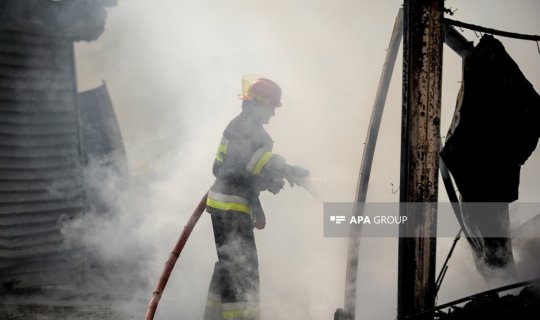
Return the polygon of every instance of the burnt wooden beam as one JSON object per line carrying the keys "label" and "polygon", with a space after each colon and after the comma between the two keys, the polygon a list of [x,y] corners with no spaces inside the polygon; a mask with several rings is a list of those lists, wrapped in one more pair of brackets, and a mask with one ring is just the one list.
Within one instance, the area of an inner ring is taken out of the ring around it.
{"label": "burnt wooden beam", "polygon": [[407,223],[400,225],[398,280],[398,319],[403,319],[409,315],[433,308],[435,288],[436,217],[438,194],[438,178],[441,104],[443,36],[442,25],[444,0],[406,0],[404,6],[404,48],[401,170],[400,202],[414,205],[403,206],[400,214],[408,218]]}

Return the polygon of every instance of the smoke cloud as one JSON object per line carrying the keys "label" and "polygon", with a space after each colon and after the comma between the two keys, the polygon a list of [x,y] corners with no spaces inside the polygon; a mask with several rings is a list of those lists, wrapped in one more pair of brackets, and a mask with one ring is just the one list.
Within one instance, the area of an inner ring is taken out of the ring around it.
{"label": "smoke cloud", "polygon": [[[66,230],[79,239],[78,230],[85,230],[81,240],[116,272],[105,277],[134,297],[129,303],[118,307],[142,318],[164,263],[195,206],[213,182],[211,167],[222,132],[229,121],[240,112],[240,102],[235,96],[242,91],[240,79],[243,74],[261,74],[277,82],[283,89],[283,105],[265,128],[275,140],[274,151],[285,156],[289,163],[305,166],[322,181],[320,187],[325,201],[353,201],[363,147],[373,101],[396,14],[403,2],[395,0],[375,3],[349,0],[331,1],[227,1],[209,0],[194,2],[171,0],[151,1],[127,0],[110,9],[105,33],[96,42],[76,44],[79,90],[86,90],[106,81],[123,135],[131,175],[129,189],[117,188],[114,175],[93,162],[84,173],[101,193],[111,213],[91,212],[78,224]],[[323,238],[322,205],[302,188],[287,188],[277,195],[262,194],[261,201],[267,215],[267,229],[256,232],[261,278],[261,306],[263,319],[331,319],[335,310],[343,304],[347,239]],[[201,319],[216,255],[209,215],[204,213],[182,253],[158,308],[156,319]],[[392,319],[396,316],[397,278],[397,239],[362,239],[360,261],[357,317],[364,319]],[[368,192],[368,201],[398,201],[401,94],[401,60],[399,56],[387,101]],[[534,33],[540,26],[532,12],[538,12],[539,4],[533,0],[511,5],[503,1],[478,1],[474,3],[454,0],[445,4],[458,9],[455,19],[517,32]],[[437,301],[445,302],[484,290],[489,287],[476,272],[468,244],[462,240],[458,245]],[[450,123],[461,78],[461,60],[445,47],[443,90],[443,136]],[[538,91],[540,87],[540,64],[534,44],[500,39]],[[520,201],[538,201],[540,158],[538,149],[522,169]],[[453,239],[442,238],[438,244],[438,266],[443,262]],[[477,41],[473,32],[465,32],[466,38]],[[447,201],[441,184],[441,201]]]}

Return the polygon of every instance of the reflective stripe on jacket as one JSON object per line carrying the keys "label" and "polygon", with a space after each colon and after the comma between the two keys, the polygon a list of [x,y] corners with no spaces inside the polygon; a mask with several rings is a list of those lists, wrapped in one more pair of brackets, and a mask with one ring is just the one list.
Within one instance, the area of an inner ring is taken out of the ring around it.
{"label": "reflective stripe on jacket", "polygon": [[222,303],[222,319],[227,320],[255,320],[260,318],[259,314],[260,312],[257,303],[253,302],[238,302],[234,303]]}
{"label": "reflective stripe on jacket", "polygon": [[287,165],[283,157],[272,153],[273,141],[261,124],[256,122],[249,114],[249,112],[244,111],[231,121],[225,130],[219,145],[213,165],[213,170],[216,180],[209,193],[207,204],[207,212],[238,212],[252,214],[252,205],[256,200],[260,191],[265,190],[277,179],[283,179]]}
{"label": "reflective stripe on jacket", "polygon": [[246,199],[239,196],[234,195],[230,195],[218,193],[210,190],[208,194],[207,201],[207,207],[213,209],[223,211],[233,211],[251,214],[251,209],[250,204]]}

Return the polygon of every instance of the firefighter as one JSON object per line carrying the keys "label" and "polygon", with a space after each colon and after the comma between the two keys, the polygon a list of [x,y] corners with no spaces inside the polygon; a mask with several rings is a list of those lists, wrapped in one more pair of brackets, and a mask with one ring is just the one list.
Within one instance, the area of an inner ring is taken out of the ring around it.
{"label": "firefighter", "polygon": [[299,166],[290,166],[281,155],[272,153],[273,141],[263,127],[274,114],[276,108],[281,106],[281,88],[274,82],[265,78],[259,78],[251,82],[243,78],[242,112],[229,123],[224,132],[213,166],[213,173],[216,179],[208,194],[206,208],[211,217],[218,259],[215,265],[209,289],[204,316],[204,320],[225,319],[259,319],[259,283],[258,260],[253,230],[264,228],[266,222],[264,213],[259,200],[259,192],[267,190],[276,194],[282,189],[287,179],[291,186],[300,184],[309,175],[309,171]]}

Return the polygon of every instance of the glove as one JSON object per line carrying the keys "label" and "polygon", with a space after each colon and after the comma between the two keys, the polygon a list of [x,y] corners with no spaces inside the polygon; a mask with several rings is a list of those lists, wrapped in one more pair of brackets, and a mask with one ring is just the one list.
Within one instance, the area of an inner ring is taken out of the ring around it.
{"label": "glove", "polygon": [[275,195],[280,192],[283,188],[285,183],[283,179],[276,179],[274,180],[273,180],[271,185],[266,189]]}
{"label": "glove", "polygon": [[253,220],[253,224],[255,228],[260,230],[265,228],[266,222],[266,218],[259,199],[257,196],[253,201],[251,206],[252,210]]}
{"label": "glove", "polygon": [[264,217],[262,219],[258,219],[254,221],[254,227],[259,230],[265,229],[266,221]]}
{"label": "glove", "polygon": [[306,169],[302,167],[294,165],[288,167],[286,174],[286,178],[292,188],[295,184],[301,186],[304,179],[310,174],[309,170]]}

